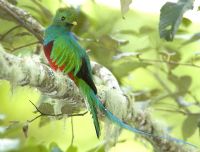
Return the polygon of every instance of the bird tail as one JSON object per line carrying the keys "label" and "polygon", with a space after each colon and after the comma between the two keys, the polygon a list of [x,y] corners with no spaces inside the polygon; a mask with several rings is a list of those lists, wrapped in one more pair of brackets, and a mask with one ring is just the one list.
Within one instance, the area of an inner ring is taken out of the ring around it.
{"label": "bird tail", "polygon": [[190,143],[183,140],[182,140],[175,138],[167,136],[160,136],[154,135],[152,134],[141,130],[130,126],[125,123],[114,115],[107,109],[106,109],[102,103],[98,98],[92,89],[82,80],[81,81],[82,85],[79,87],[84,94],[85,95],[86,95],[90,108],[90,111],[92,115],[97,135],[98,138],[100,134],[100,129],[98,120],[96,108],[99,108],[105,115],[108,119],[119,126],[128,130],[132,132],[140,134],[145,136],[158,138],[165,139],[171,141],[173,141],[177,143],[191,145],[189,146],[198,147]]}
{"label": "bird tail", "polygon": [[78,79],[77,82],[79,83],[77,83],[79,88],[83,94],[87,99],[90,110],[91,115],[92,113],[93,123],[95,127],[97,137],[99,138],[100,134],[100,128],[98,119],[97,114],[96,100],[94,92],[82,79]]}

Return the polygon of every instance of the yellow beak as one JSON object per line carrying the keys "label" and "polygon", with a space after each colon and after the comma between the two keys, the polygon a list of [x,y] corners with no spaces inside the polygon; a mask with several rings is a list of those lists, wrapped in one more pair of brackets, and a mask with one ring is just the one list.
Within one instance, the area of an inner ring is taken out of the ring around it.
{"label": "yellow beak", "polygon": [[72,25],[76,26],[78,24],[76,23],[78,22],[74,21],[73,20]]}

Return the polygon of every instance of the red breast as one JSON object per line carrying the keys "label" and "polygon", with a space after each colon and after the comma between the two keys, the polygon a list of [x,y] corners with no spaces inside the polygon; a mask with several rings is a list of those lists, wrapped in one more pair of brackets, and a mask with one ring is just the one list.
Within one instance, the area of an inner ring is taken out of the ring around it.
{"label": "red breast", "polygon": [[[53,45],[53,41],[50,42],[46,45],[43,46],[44,52],[45,55],[48,61],[51,68],[55,71],[59,69],[60,71],[64,71],[63,70],[65,67],[65,65],[64,65],[60,67],[57,66],[56,62],[53,62],[51,58],[50,59],[50,55],[52,50]],[[74,76],[72,72],[71,72],[67,74],[69,75],[68,76],[73,80],[74,80]]]}

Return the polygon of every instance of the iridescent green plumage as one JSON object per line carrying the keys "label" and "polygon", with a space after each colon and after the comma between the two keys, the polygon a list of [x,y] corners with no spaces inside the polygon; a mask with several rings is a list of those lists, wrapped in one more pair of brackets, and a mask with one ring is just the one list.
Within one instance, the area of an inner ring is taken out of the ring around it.
{"label": "iridescent green plumage", "polygon": [[[65,35],[61,35],[56,39],[54,40],[52,52],[50,57],[54,63],[55,61],[59,68],[60,67],[64,65],[65,65],[65,67],[63,71],[64,73],[68,73],[74,70],[74,75],[76,75],[80,69],[81,63],[81,58],[84,57],[85,54],[83,50],[79,46],[75,40],[74,40],[72,36]],[[68,51],[65,51],[66,50]]]}
{"label": "iridescent green plumage", "polygon": [[75,82],[87,99],[93,119],[96,131],[97,136],[99,137],[100,133],[100,129],[98,120],[97,115],[96,105],[94,101],[95,100],[90,97],[92,96],[93,98],[96,93],[96,88],[92,79],[92,74],[90,62],[88,57],[84,49],[79,45],[77,41],[73,35],[70,31],[71,28],[76,21],[77,16],[74,9],[70,8],[66,9],[67,8],[62,8],[58,10],[51,26],[48,27],[45,31],[45,36],[44,45],[47,46],[52,42],[52,45],[51,50],[47,49],[45,50],[47,55],[49,50],[50,54],[49,52],[50,56],[46,55],[49,61],[52,68],[57,70],[58,69],[62,70],[66,74],[70,73],[73,75],[73,79]]}
{"label": "iridescent green plumage", "polygon": [[51,67],[55,70],[59,69],[70,76],[74,81],[77,85],[83,94],[87,99],[88,104],[92,115],[94,124],[98,138],[100,134],[100,128],[97,115],[97,108],[101,110],[105,115],[109,119],[120,126],[129,130],[133,132],[149,136],[157,137],[191,145],[191,144],[184,141],[169,137],[157,136],[151,134],[130,126],[126,124],[115,116],[108,110],[106,109],[96,95],[97,91],[94,83],[92,77],[92,72],[90,62],[85,50],[79,44],[73,35],[71,29],[77,20],[77,15],[76,11],[72,8],[62,8],[57,11],[52,24],[45,30],[44,45],[44,51],[47,58]]}

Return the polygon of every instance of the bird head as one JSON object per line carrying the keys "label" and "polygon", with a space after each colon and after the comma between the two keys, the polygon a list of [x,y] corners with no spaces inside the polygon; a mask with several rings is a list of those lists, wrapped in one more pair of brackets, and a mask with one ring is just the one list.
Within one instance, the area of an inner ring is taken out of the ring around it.
{"label": "bird head", "polygon": [[66,26],[64,27],[68,27],[72,28],[70,27],[77,25],[77,23],[78,13],[76,9],[72,7],[64,7],[66,8],[61,8],[57,10],[56,14],[53,20],[53,24],[55,25]]}

